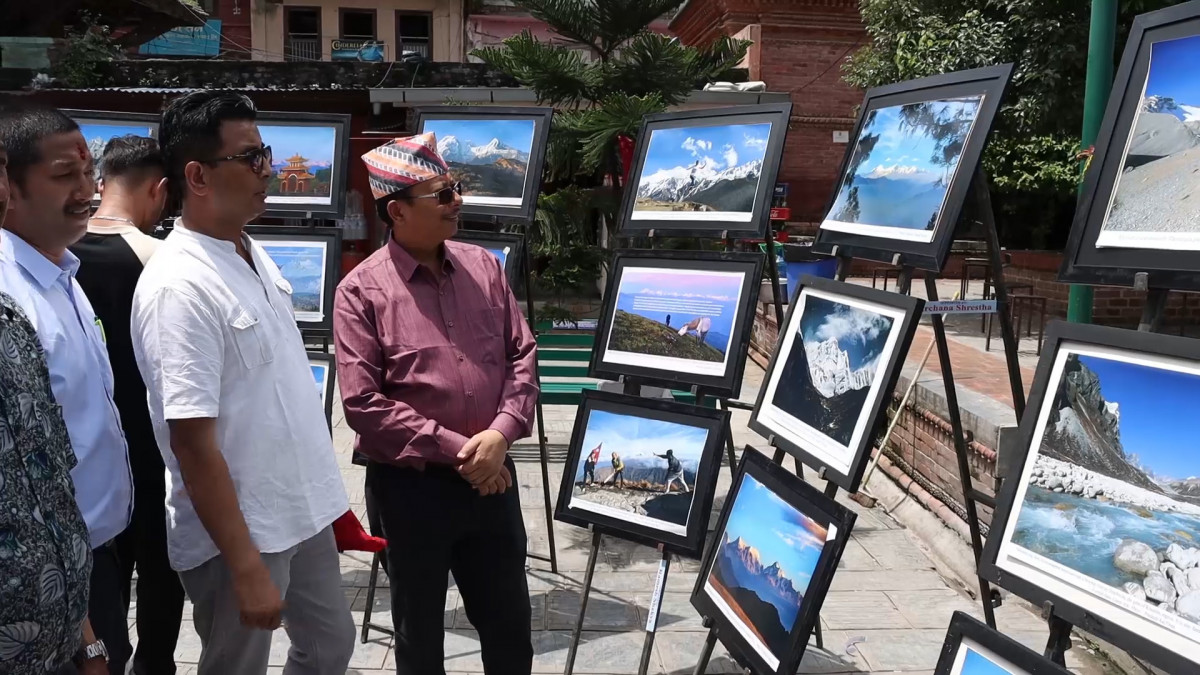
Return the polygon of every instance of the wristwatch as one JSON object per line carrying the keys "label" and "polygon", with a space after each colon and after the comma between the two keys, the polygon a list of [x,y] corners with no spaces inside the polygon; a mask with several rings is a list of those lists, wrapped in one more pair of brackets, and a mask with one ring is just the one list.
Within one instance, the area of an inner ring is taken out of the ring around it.
{"label": "wristwatch", "polygon": [[79,650],[76,657],[80,661],[84,661],[99,657],[103,657],[106,664],[108,661],[108,652],[102,639],[87,645]]}

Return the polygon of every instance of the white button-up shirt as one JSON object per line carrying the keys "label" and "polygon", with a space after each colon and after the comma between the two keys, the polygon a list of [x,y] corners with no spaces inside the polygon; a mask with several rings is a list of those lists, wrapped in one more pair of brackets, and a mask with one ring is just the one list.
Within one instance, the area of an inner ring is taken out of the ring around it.
{"label": "white button-up shirt", "polygon": [[134,353],[148,390],[148,402],[157,443],[167,467],[168,554],[173,568],[182,572],[199,566],[220,553],[195,513],[170,444],[169,420],[215,417],[217,440],[234,485],[241,510],[255,545],[264,553],[281,552],[317,534],[350,508],[318,393],[315,389],[302,338],[293,316],[289,286],[261,246],[246,236],[244,240],[253,257],[254,269],[236,252],[235,244],[190,231],[179,221],[144,269],[134,295],[131,324]]}
{"label": "white button-up shirt", "polygon": [[76,501],[84,517],[93,549],[112,540],[128,526],[132,512],[133,486],[126,442],[113,396],[113,376],[100,322],[75,276],[80,261],[68,250],[57,265],[12,232],[0,229],[0,289],[14,298],[34,325],[46,356],[53,396],[62,411],[77,464],[71,473],[76,491]]}

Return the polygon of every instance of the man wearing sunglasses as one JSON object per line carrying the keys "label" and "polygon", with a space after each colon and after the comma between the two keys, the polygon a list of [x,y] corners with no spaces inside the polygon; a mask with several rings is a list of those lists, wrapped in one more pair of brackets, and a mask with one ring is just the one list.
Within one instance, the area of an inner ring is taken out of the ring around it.
{"label": "man wearing sunglasses", "polygon": [[366,486],[386,540],[398,675],[443,674],[443,621],[448,573],[452,573],[471,624],[478,630],[485,673],[500,675],[529,673],[532,667],[531,616],[525,569],[526,542],[514,464],[508,454],[510,443],[528,435],[538,389],[534,374],[535,342],[497,259],[483,248],[450,240],[457,230],[462,200],[431,133],[395,140],[364,155],[377,210],[392,231],[386,246],[368,257],[339,284],[334,302],[334,334],[339,381],[347,422],[357,433],[356,450],[368,459]]}
{"label": "man wearing sunglasses", "polygon": [[170,186],[181,195],[182,216],[143,270],[135,291],[131,320],[135,357],[146,384],[155,437],[167,468],[168,554],[194,607],[194,623],[201,640],[199,675],[263,675],[267,670],[273,631],[282,624],[291,640],[284,672],[342,675],[351,657],[355,630],[341,582],[333,523],[349,511],[348,501],[292,307],[290,287],[261,246],[244,234],[244,226],[264,211],[271,170],[271,150],[262,143],[252,101],[238,94],[200,91],[174,99],[163,114],[159,136]]}

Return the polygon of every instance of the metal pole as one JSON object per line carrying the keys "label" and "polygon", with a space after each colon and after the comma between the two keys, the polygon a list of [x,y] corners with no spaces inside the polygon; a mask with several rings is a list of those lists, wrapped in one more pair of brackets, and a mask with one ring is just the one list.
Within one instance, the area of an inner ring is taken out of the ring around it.
{"label": "metal pole", "polygon": [[601,544],[601,533],[593,528],[593,533],[589,557],[581,594],[579,612],[572,634],[566,661],[564,675],[571,675],[573,671],[575,660],[581,637],[587,605],[598,555]]}
{"label": "metal pole", "polygon": [[[1092,146],[1096,138],[1112,85],[1118,0],[1092,0],[1091,14],[1081,147],[1085,149]],[[1090,324],[1092,318],[1093,288],[1086,285],[1072,285],[1069,290],[1068,309],[1068,321]]]}

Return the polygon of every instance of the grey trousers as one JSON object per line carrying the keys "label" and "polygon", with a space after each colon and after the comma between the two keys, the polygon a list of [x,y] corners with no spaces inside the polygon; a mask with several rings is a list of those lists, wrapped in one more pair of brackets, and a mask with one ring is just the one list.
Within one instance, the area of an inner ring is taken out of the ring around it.
{"label": "grey trousers", "polygon": [[[283,552],[263,555],[263,559],[284,600],[282,623],[291,641],[284,670],[285,675],[344,675],[354,649],[355,629],[348,604],[342,589],[337,549],[331,527],[327,527],[315,536]],[[180,574],[182,584],[194,605],[193,619],[202,647],[197,675],[264,675],[267,671],[273,632],[249,628],[242,625],[229,571],[220,555],[198,567]]]}

